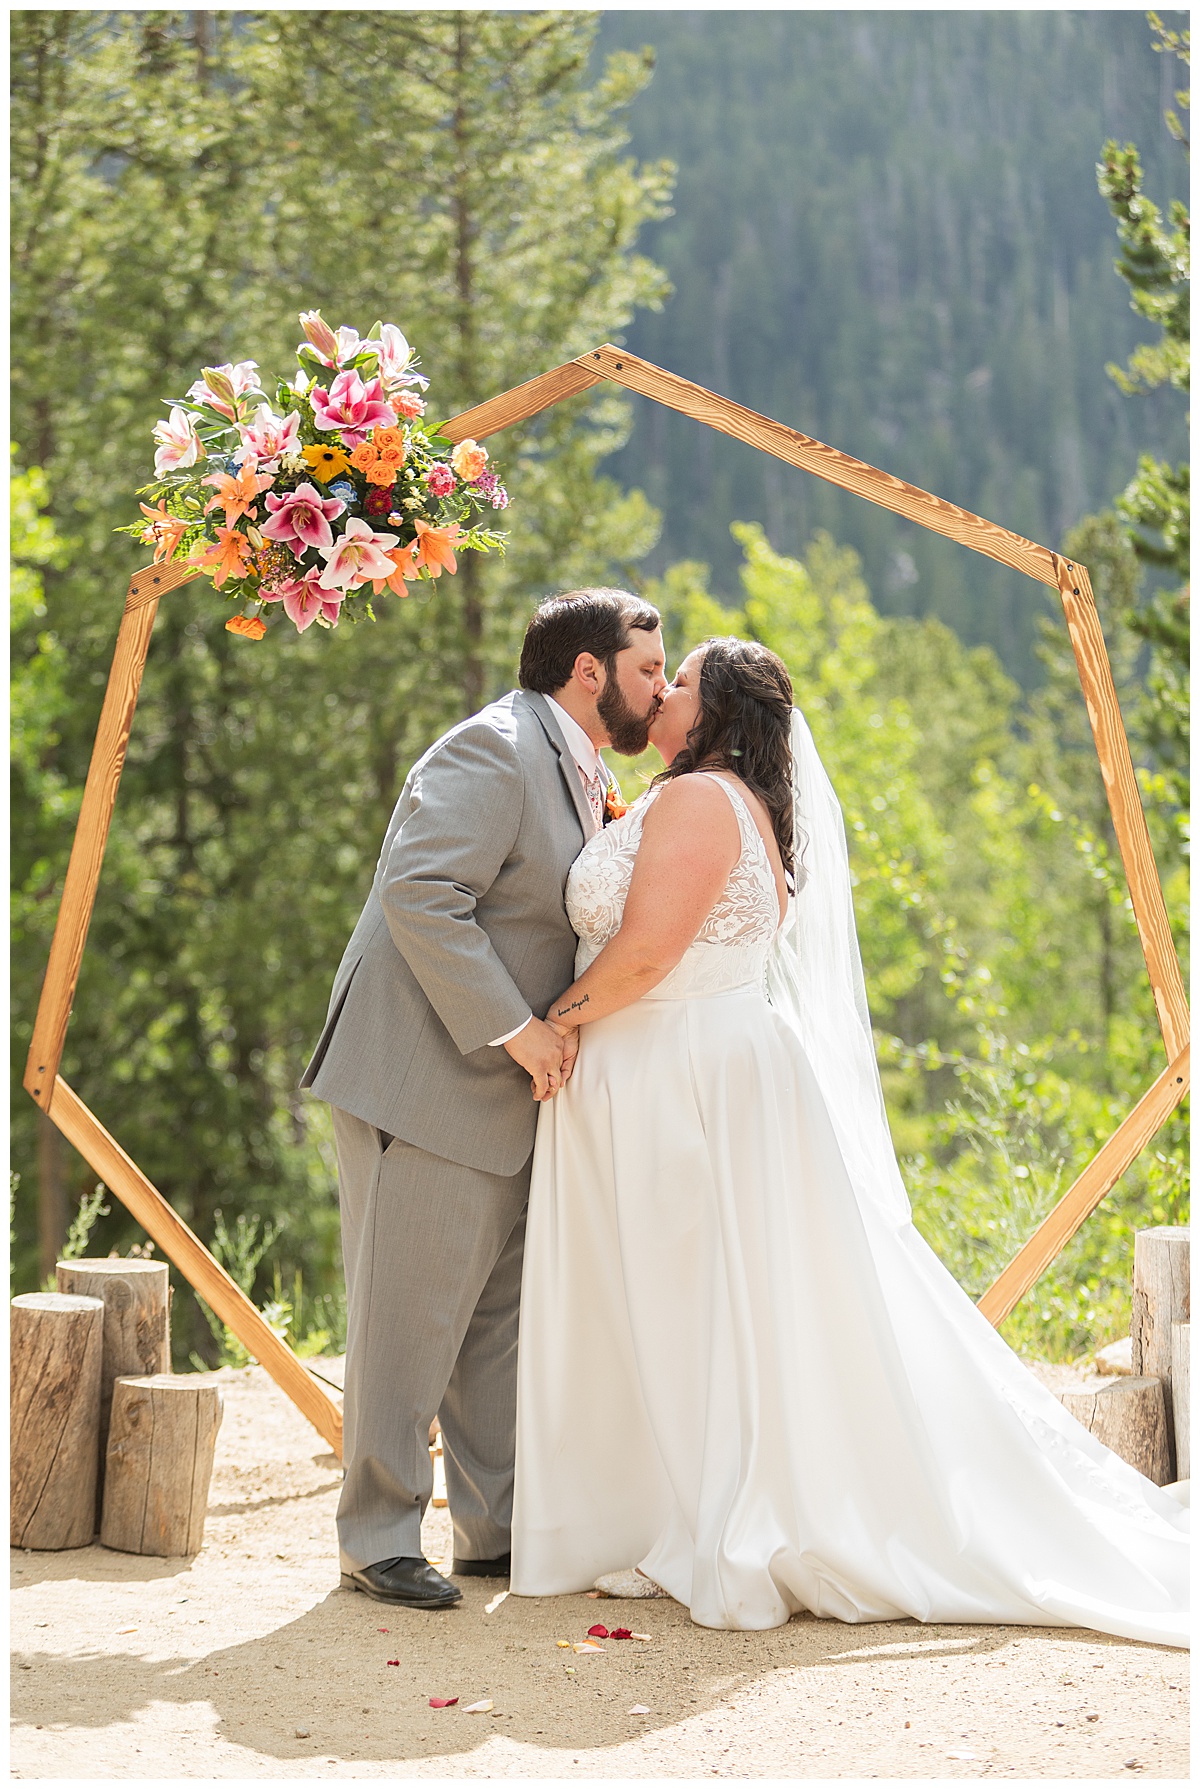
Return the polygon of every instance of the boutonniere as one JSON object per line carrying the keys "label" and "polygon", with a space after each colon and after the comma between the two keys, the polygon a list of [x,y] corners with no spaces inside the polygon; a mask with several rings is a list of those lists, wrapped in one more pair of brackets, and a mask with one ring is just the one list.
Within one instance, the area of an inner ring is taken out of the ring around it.
{"label": "boutonniere", "polygon": [[618,786],[614,780],[610,780],[606,791],[603,824],[605,825],[624,816],[627,811],[628,804],[623,800]]}

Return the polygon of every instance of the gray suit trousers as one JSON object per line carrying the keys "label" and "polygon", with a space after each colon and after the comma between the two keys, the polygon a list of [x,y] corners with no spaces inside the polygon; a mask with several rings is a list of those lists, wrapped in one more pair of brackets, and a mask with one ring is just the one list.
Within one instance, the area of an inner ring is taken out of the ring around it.
{"label": "gray suit trousers", "polygon": [[440,1416],[455,1556],[488,1560],[509,1551],[513,1489],[517,1344],[521,1270],[531,1161],[509,1178],[435,1157],[334,1106],[348,1318],[344,1427],[345,1478],[336,1518],[343,1566],[360,1568],[392,1557],[421,1555],[420,1524],[433,1489],[427,1434],[434,1415]]}

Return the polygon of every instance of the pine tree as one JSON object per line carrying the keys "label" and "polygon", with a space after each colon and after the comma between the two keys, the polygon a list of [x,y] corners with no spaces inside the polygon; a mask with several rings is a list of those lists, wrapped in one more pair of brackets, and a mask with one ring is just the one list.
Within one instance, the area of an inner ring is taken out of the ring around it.
{"label": "pine tree", "polygon": [[[45,468],[50,512],[74,542],[67,564],[45,570],[46,628],[61,642],[71,700],[46,764],[74,787],[82,782],[128,573],[147,554],[111,531],[134,516],[155,420],[204,365],[245,358],[287,373],[303,307],[366,331],[378,317],[400,323],[419,350],[442,416],[621,331],[636,305],[661,300],[663,277],[633,247],[642,222],[665,204],[667,171],[637,168],[622,153],[621,109],[650,72],[639,58],[618,58],[599,81],[587,73],[594,20],[576,14],[241,13],[23,14],[14,19],[14,434]],[[213,1237],[216,1211],[287,1222],[275,1252],[282,1271],[333,1284],[337,1242],[323,1110],[301,1100],[295,1084],[323,1013],[331,975],[370,881],[380,836],[409,763],[445,725],[512,682],[514,644],[533,601],[547,590],[587,578],[608,581],[652,541],[656,522],[644,500],[596,474],[599,458],[624,436],[626,408],[605,398],[564,408],[492,443],[512,495],[510,557],[378,605],[379,623],[249,645],[225,633],[209,587],[195,583],[165,599],[156,628],[63,1070],[202,1237]],[[36,1000],[44,939],[18,965],[13,1065],[19,1077]],[[62,813],[43,849],[44,912],[53,911],[72,830]],[[34,1112],[18,1092],[13,1139],[25,1197],[34,1184]],[[210,1347],[205,1325],[178,1309],[181,1350]],[[18,802],[15,855],[28,856],[36,816]],[[132,1228],[116,1207],[98,1244],[128,1240]],[[14,652],[34,655],[33,622],[16,635]]]}
{"label": "pine tree", "polygon": [[[1190,602],[1190,472],[1187,463],[1176,465],[1143,453],[1137,473],[1116,502],[1139,560],[1152,571],[1168,573],[1186,582],[1172,591],[1157,590],[1146,604],[1129,612],[1128,623],[1151,648],[1147,696],[1136,708],[1135,723],[1161,765],[1168,797],[1182,816],[1188,803]],[[1157,340],[1137,347],[1125,368],[1110,364],[1107,371],[1123,392],[1134,394],[1167,385],[1185,392],[1190,389],[1190,218],[1187,206],[1178,199],[1170,204],[1167,220],[1144,192],[1140,159],[1135,145],[1108,141],[1097,172],[1099,185],[1116,219],[1122,251],[1115,268],[1131,289],[1131,308],[1161,329]],[[1167,30],[1156,13],[1148,14],[1156,51],[1190,65],[1190,33]],[[1176,112],[1166,114],[1171,134],[1187,148],[1187,140]],[[1174,96],[1181,109],[1187,109],[1190,94],[1184,89]]]}

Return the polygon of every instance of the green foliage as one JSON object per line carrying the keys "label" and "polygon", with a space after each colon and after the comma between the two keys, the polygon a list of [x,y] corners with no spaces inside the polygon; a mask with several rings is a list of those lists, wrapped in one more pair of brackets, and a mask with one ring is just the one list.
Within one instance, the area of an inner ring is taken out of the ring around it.
{"label": "green foliage", "polygon": [[[213,1215],[212,1253],[247,1296],[252,1292],[260,1263],[277,1239],[282,1225],[270,1222],[263,1224],[258,1216],[239,1211],[231,1231],[219,1208]],[[251,1364],[252,1357],[235,1335],[215,1314],[203,1299],[197,1299],[219,1351],[214,1365],[240,1368]],[[287,1323],[282,1306],[277,1303],[264,1307],[263,1314],[269,1326],[281,1339],[286,1335]],[[196,1370],[205,1370],[206,1363],[194,1354],[190,1362]]]}
{"label": "green foliage", "polygon": [[[1165,26],[1160,16],[1152,10],[1146,15],[1153,37],[1153,48],[1156,53],[1171,55],[1190,68],[1190,32],[1176,30]],[[1185,129],[1177,113],[1169,108],[1165,114],[1165,121],[1172,137],[1189,147]],[[1175,91],[1174,97],[1181,110],[1187,111],[1190,107],[1190,92],[1186,89]]]}
{"label": "green foliage", "polygon": [[1166,383],[1183,390],[1189,389],[1190,279],[1190,230],[1188,208],[1180,199],[1171,202],[1168,229],[1159,208],[1144,194],[1141,162],[1136,147],[1109,141],[1104,145],[1104,158],[1097,168],[1098,184],[1117,220],[1122,252],[1115,268],[1131,289],[1131,309],[1161,327],[1160,340],[1137,347],[1125,369],[1111,363],[1106,370],[1125,393],[1152,390]]}
{"label": "green foliage", "polygon": [[[164,397],[184,390],[202,367],[250,357],[265,367],[289,363],[303,306],[333,321],[394,318],[417,346],[447,415],[623,330],[637,306],[662,302],[664,277],[634,246],[642,225],[665,206],[670,172],[625,155],[622,113],[650,72],[642,58],[617,57],[595,77],[587,66],[597,21],[587,14],[318,13],[24,13],[13,18],[13,428],[24,458],[44,469],[45,512],[69,547],[42,568],[45,615],[27,615],[14,639],[14,666],[54,661],[37,688],[14,796],[14,1072],[23,1060],[124,589],[145,552],[112,532],[134,518]],[[615,582],[654,540],[655,512],[596,470],[628,430],[628,406],[606,395],[565,404],[503,437],[513,527],[508,560],[473,561],[362,627],[250,645],[223,632],[222,606],[205,583],[170,594],[156,626],[62,1071],[201,1237],[212,1240],[217,1209],[268,1225],[289,1217],[275,1250],[284,1287],[303,1269],[309,1309],[338,1282],[338,1227],[328,1115],[297,1092],[298,1077],[321,1021],[333,970],[369,885],[379,841],[408,765],[442,729],[507,685],[525,616],[541,593],[579,581]],[[34,1265],[35,1112],[16,1092],[12,1148],[21,1173],[19,1272],[29,1284]],[[174,1311],[181,1356],[213,1351],[214,1339],[190,1299]],[[134,1227],[114,1210],[103,1239],[123,1248]],[[72,1155],[67,1173],[76,1192],[91,1179]]]}
{"label": "green foliage", "polygon": [[[1049,546],[1130,480],[1141,450],[1175,462],[1187,453],[1183,400],[1169,385],[1130,407],[1102,374],[1106,361],[1123,361],[1146,330],[1113,270],[1112,222],[1092,174],[1105,137],[1137,139],[1149,191],[1184,198],[1188,172],[1160,117],[1162,68],[1139,12],[749,9],[707,12],[614,10],[602,14],[600,47],[655,45],[657,74],[630,112],[634,147],[644,156],[670,155],[680,166],[674,209],[645,239],[676,288],[662,311],[636,317],[627,345],[643,356]],[[648,563],[657,574],[679,559],[708,562],[718,595],[736,591],[737,560],[726,531],[733,516],[760,521],[779,550],[797,554],[820,529],[858,551],[877,608],[891,615],[938,615],[968,646],[987,642],[1026,690],[1038,683],[1036,620],[1049,604],[1024,578],[849,494],[639,399],[634,435],[611,466],[664,511],[663,537]]]}
{"label": "green foliage", "polygon": [[[1177,811],[1182,832],[1189,794],[1190,616],[1190,476],[1188,464],[1173,465],[1150,454],[1141,454],[1135,474],[1115,504],[1130,526],[1130,538],[1139,561],[1155,573],[1167,572],[1183,582],[1173,591],[1154,590],[1146,604],[1129,610],[1129,627],[1151,647],[1146,691],[1134,719],[1158,761],[1166,793]],[[1157,341],[1138,346],[1125,369],[1110,364],[1107,371],[1124,393],[1143,393],[1165,385],[1186,391],[1190,386],[1190,216],[1183,200],[1172,201],[1165,226],[1161,211],[1144,193],[1141,162],[1135,147],[1109,141],[1097,171],[1100,188],[1117,220],[1122,252],[1116,268],[1131,290],[1131,309],[1161,328]],[[1190,33],[1168,28],[1154,12],[1148,14],[1154,50],[1190,66]],[[1172,136],[1188,147],[1177,113],[1169,110],[1165,118]],[[1190,96],[1186,89],[1175,92],[1176,104],[1186,110]]]}

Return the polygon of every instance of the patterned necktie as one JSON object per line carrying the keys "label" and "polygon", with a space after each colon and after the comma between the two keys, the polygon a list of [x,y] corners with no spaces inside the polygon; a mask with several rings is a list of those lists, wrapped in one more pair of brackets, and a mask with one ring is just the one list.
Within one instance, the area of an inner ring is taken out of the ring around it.
{"label": "patterned necktie", "polygon": [[603,827],[605,799],[607,791],[607,781],[602,764],[592,778],[584,778],[585,786],[595,822],[598,828]]}

